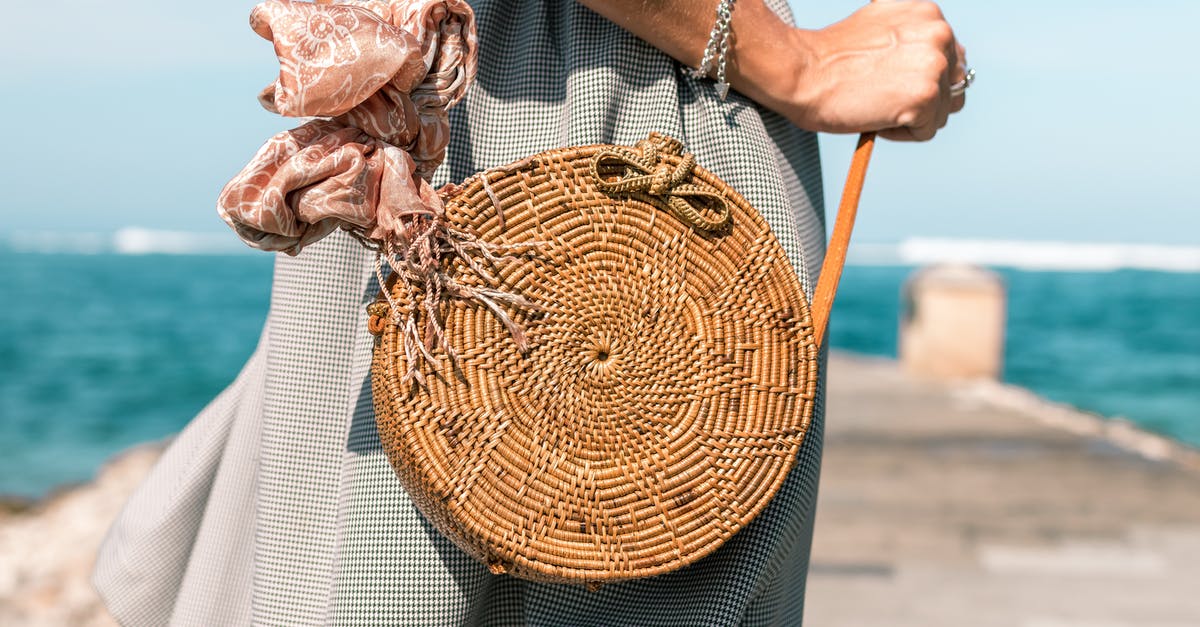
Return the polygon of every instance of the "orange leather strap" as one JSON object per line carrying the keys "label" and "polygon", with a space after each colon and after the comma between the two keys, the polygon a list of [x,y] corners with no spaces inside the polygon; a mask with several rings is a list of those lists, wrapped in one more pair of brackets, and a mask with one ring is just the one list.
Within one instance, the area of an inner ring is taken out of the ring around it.
{"label": "orange leather strap", "polygon": [[865,133],[860,136],[851,164],[836,217],[834,227],[816,287],[811,309],[813,318],[814,334],[818,347],[824,343],[828,321],[844,264],[869,162],[875,141],[875,133]]}

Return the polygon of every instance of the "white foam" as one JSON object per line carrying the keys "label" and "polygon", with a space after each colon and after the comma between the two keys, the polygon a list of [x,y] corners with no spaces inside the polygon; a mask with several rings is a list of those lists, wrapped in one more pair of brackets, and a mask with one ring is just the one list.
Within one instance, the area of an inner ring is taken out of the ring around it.
{"label": "white foam", "polygon": [[1031,270],[1110,271],[1121,269],[1134,269],[1192,273],[1200,271],[1200,246],[1182,246],[1162,245],[968,239],[910,238],[896,245],[852,245],[848,262],[857,265],[924,265],[934,263],[960,263]]}
{"label": "white foam", "polygon": [[113,251],[122,254],[226,254],[246,252],[248,248],[232,233],[211,233],[157,230],[131,227],[118,230],[112,237]]}
{"label": "white foam", "polygon": [[237,254],[252,251],[230,232],[196,232],[148,229],[137,227],[127,227],[110,234],[90,232],[16,231],[0,240],[0,247],[19,252],[50,254],[100,254],[111,253],[132,255],[153,254]]}

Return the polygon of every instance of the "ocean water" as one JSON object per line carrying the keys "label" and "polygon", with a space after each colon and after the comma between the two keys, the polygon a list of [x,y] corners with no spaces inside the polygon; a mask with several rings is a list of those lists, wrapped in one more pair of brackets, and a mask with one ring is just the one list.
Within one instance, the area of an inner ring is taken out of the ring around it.
{"label": "ocean water", "polygon": [[[1200,447],[1200,273],[1124,270],[1093,272],[997,270],[1006,283],[1008,302],[1003,380],[1032,390],[1046,398],[1104,416],[1125,418],[1144,428]],[[864,353],[896,357],[901,286],[915,268],[852,266],[845,269],[830,325],[831,346]]]}
{"label": "ocean water", "polygon": [[[88,480],[106,459],[133,444],[169,436],[179,430],[236,375],[256,343],[268,306],[273,257],[266,254],[206,255],[43,254],[0,251],[0,478],[0,494],[39,497],[60,486]],[[1153,430],[1200,446],[1200,274],[1145,271],[1085,272],[1032,272],[1003,270],[1010,302],[1005,379],[1056,400],[1109,416],[1122,416]],[[845,273],[831,326],[834,347],[872,354],[895,356],[900,285],[913,268],[852,266]]]}
{"label": "ocean water", "polygon": [[181,255],[73,255],[0,252],[0,452],[0,494],[37,497],[56,487],[89,479],[106,459],[130,445],[174,434],[230,381],[253,350],[266,315],[273,262],[270,255],[185,256]]}

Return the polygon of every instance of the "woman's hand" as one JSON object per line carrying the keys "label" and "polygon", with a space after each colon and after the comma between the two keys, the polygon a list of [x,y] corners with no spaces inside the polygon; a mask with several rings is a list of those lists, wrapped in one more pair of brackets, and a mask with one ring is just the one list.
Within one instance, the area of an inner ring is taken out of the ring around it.
{"label": "woman's hand", "polygon": [[[738,0],[732,14],[732,42],[726,68],[731,87],[807,130],[836,133],[877,131],[886,139],[920,141],[931,139],[946,123],[949,114],[964,107],[964,97],[950,97],[950,86],[964,76],[964,52],[935,3],[922,0],[879,0],[863,7],[845,20],[819,30],[796,29],[786,24],[760,0]],[[698,66],[711,29],[717,0],[578,0],[688,66]]]}
{"label": "woman's hand", "polygon": [[946,123],[949,115],[963,108],[966,96],[951,96],[950,86],[964,77],[965,53],[936,4],[923,1],[879,0],[858,10],[847,19],[820,30],[795,30],[791,33],[797,54],[794,80],[787,83],[786,90],[772,96],[774,108],[798,125],[809,130],[837,133],[879,131],[881,136],[895,140],[930,140]]}

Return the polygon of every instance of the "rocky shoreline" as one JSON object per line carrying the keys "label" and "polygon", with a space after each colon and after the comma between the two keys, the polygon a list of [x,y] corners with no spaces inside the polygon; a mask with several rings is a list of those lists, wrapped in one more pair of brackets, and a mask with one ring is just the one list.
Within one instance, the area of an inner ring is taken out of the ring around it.
{"label": "rocky shoreline", "polygon": [[115,625],[89,583],[96,550],[109,526],[129,496],[149,471],[166,444],[157,442],[144,444],[123,452],[107,462],[92,482],[63,489],[38,502],[11,501],[6,510],[0,511],[0,625],[97,627]]}
{"label": "rocky shoreline", "polygon": [[[939,384],[911,379],[890,360],[837,353],[831,359],[825,454],[809,590],[809,622],[815,625],[956,625],[961,624],[1136,625],[1137,593],[1158,604],[1162,625],[1200,624],[1200,601],[1183,594],[1173,605],[1121,578],[1065,587],[1089,598],[1110,584],[1124,591],[1122,607],[1091,621],[1090,609],[1074,607],[1061,593],[1035,616],[994,611],[988,621],[961,621],[979,609],[964,601],[950,603],[940,614],[919,600],[953,583],[954,592],[981,603],[1003,604],[994,589],[1029,595],[1024,602],[1038,609],[1037,594],[1003,578],[1004,571],[1039,563],[1036,551],[1075,546],[1070,540],[1102,538],[1119,559],[1134,535],[1144,540],[1130,556],[1159,555],[1148,549],[1167,529],[1200,557],[1200,451],[1118,420],[1109,420],[1044,400],[1022,388],[996,383]],[[114,625],[88,582],[96,550],[111,521],[166,445],[160,441],[133,448],[105,464],[94,481],[63,490],[40,502],[7,501],[0,505],[0,625]],[[1191,575],[1174,571],[1177,555],[1148,561],[1163,578]],[[1153,577],[1141,583],[1169,591],[1172,587]],[[897,605],[927,608],[896,613]],[[1090,606],[1106,611],[1103,598]]]}

